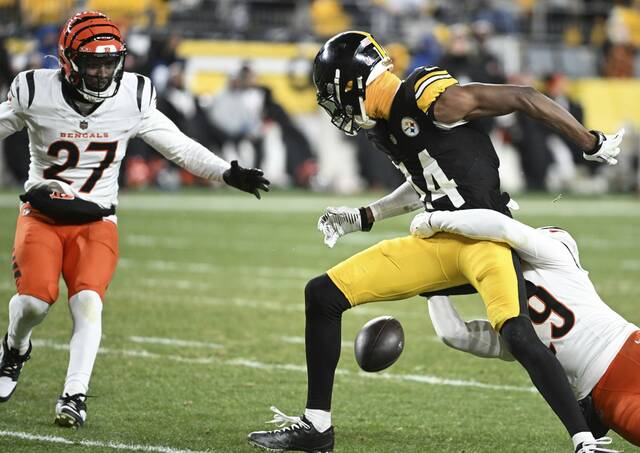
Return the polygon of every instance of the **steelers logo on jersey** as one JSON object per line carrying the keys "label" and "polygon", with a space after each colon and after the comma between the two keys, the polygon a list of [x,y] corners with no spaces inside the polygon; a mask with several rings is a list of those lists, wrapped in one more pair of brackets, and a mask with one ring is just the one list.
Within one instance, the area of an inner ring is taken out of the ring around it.
{"label": "steelers logo on jersey", "polygon": [[419,133],[419,127],[417,121],[410,117],[403,117],[401,121],[401,128],[404,134],[410,137],[416,137]]}

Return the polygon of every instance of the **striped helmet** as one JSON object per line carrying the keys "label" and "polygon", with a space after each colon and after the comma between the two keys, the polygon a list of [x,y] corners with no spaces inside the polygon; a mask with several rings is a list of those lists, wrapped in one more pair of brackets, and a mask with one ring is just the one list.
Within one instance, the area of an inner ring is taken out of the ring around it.
{"label": "striped helmet", "polygon": [[68,20],[61,30],[58,47],[58,54],[65,80],[88,102],[96,103],[113,96],[117,93],[123,73],[125,55],[127,51],[118,27],[104,14],[96,11],[84,11],[76,14]]}

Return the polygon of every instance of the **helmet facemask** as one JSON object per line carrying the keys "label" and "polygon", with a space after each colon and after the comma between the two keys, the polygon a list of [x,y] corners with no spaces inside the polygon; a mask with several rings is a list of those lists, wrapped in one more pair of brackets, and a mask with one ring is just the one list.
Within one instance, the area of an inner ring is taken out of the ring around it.
{"label": "helmet facemask", "polygon": [[88,102],[97,103],[114,96],[117,92],[122,76],[126,51],[100,54],[99,53],[79,52],[69,58],[73,73],[77,74],[72,83],[77,92]]}
{"label": "helmet facemask", "polygon": [[[354,87],[353,80],[345,83],[341,78],[341,70],[336,68],[333,83],[327,83],[323,90],[319,89],[317,95],[317,103],[330,115],[332,124],[351,136],[356,135],[360,127],[355,120],[356,115],[360,116],[364,109],[364,101],[365,91],[362,77],[358,77]],[[353,106],[357,105],[357,111]],[[359,101],[355,104],[356,98]]]}

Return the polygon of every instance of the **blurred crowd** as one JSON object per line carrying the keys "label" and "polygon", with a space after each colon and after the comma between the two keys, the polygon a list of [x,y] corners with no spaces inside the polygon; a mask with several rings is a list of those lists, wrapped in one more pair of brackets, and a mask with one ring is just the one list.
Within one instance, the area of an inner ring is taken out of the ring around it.
{"label": "blurred crowd", "polygon": [[[213,94],[197,95],[189,90],[185,60],[176,52],[183,38],[319,43],[345,29],[369,29],[387,48],[395,64],[394,70],[401,78],[417,66],[440,65],[462,82],[532,84],[569,110],[581,122],[584,118],[583,106],[569,95],[569,80],[578,77],[633,78],[639,74],[640,0],[459,0],[304,0],[129,0],[123,3],[106,0],[0,0],[0,93],[2,97],[16,72],[34,68],[56,68],[58,27],[74,10],[95,9],[104,11],[124,29],[129,50],[125,69],[151,76],[158,93],[158,106],[181,130],[228,159],[238,158],[246,165],[265,167],[277,186],[352,192],[366,188],[393,188],[403,180],[384,155],[374,151],[362,136],[349,139],[332,135],[338,131],[316,131],[318,123],[289,113],[267,84],[259,83],[253,61],[247,60],[230,67],[224,87]],[[515,169],[519,178],[504,178],[513,190],[601,192],[613,189],[638,191],[638,134],[631,130],[626,145],[634,150],[624,163],[630,167],[622,175],[584,161],[579,149],[539,123],[518,114],[484,121],[507,170]],[[140,140],[131,141],[122,173],[122,186],[134,187],[157,186],[168,189],[204,183],[167,162]],[[3,143],[4,174],[18,184],[26,178],[28,162],[26,134],[15,134]],[[332,167],[350,182],[330,180],[325,167]]]}

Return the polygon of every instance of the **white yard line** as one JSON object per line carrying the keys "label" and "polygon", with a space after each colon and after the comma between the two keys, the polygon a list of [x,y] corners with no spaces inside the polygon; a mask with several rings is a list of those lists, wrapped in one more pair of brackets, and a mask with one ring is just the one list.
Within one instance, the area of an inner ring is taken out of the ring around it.
{"label": "white yard line", "polygon": [[169,338],[148,337],[130,336],[129,340],[135,343],[146,344],[151,344],[172,346],[187,347],[203,348],[216,349],[223,348],[223,345],[216,343],[185,340]]}
{"label": "white yard line", "polygon": [[199,451],[162,446],[131,444],[127,444],[114,441],[77,440],[73,440],[58,436],[53,436],[33,434],[22,432],[0,430],[0,437],[7,437],[30,441],[78,446],[107,448],[117,450],[152,452],[165,453],[211,453],[211,451]]}
{"label": "white yard line", "polygon": [[[213,357],[205,358],[188,358],[173,354],[160,354],[142,350],[100,348],[99,353],[107,355],[116,355],[149,359],[157,359],[182,363],[197,364],[218,364],[230,366],[236,366],[273,371],[293,371],[306,373],[306,366],[293,364],[266,363],[244,358],[221,360]],[[536,393],[535,387],[490,384],[474,381],[443,378],[430,375],[383,373],[376,373],[354,372],[338,368],[335,375],[344,376],[355,376],[370,379],[391,380],[396,381],[413,382],[422,384],[459,387],[470,387],[490,390]],[[68,350],[68,345],[64,343],[59,343],[48,340],[33,340],[34,347],[46,347],[58,350]]]}

